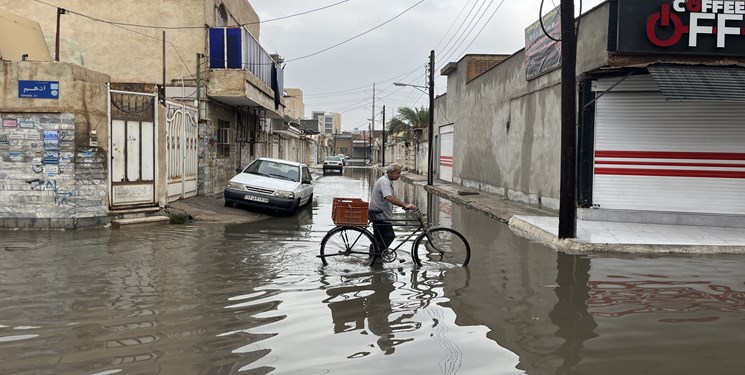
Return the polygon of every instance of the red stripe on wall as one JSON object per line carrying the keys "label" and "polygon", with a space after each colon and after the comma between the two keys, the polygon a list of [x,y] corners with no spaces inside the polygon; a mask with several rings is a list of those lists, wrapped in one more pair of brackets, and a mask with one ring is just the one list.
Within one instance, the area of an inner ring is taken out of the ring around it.
{"label": "red stripe on wall", "polygon": [[443,160],[443,159],[446,160],[453,160],[453,156],[440,156],[440,159]]}
{"label": "red stripe on wall", "polygon": [[440,166],[451,167],[453,166],[453,163],[440,162]]}
{"label": "red stripe on wall", "polygon": [[745,178],[745,171],[725,171],[703,170],[678,170],[656,169],[639,169],[617,168],[595,168],[594,170],[596,175],[633,175],[637,176],[686,177],[726,178]]}
{"label": "red stripe on wall", "polygon": [[618,151],[610,150],[606,151],[602,150],[595,151],[595,157],[618,158],[639,158],[662,159],[688,159],[711,160],[745,160],[745,153],[731,153],[709,152],[674,152],[652,151]]}
{"label": "red stripe on wall", "polygon": [[606,161],[603,160],[594,162],[597,165],[621,165],[642,166],[640,165],[649,166],[675,166],[698,167],[709,167],[732,168],[745,168],[745,164],[717,163],[697,163],[675,162],[652,162],[630,161]]}

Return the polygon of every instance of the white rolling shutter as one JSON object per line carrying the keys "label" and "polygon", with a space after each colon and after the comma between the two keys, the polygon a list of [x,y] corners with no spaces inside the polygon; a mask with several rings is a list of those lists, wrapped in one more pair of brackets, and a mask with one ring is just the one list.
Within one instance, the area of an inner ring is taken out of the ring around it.
{"label": "white rolling shutter", "polygon": [[440,126],[440,138],[439,163],[439,178],[446,181],[452,182],[453,168],[454,163],[453,154],[453,138],[454,126],[452,125]]}
{"label": "white rolling shutter", "polygon": [[[745,214],[745,108],[742,104],[711,101],[665,101],[661,92],[654,90],[656,86],[649,76],[635,76],[615,87],[597,100],[596,107],[593,203],[601,208],[613,209],[731,214]],[[607,79],[596,82],[595,89],[603,91],[619,80]]]}

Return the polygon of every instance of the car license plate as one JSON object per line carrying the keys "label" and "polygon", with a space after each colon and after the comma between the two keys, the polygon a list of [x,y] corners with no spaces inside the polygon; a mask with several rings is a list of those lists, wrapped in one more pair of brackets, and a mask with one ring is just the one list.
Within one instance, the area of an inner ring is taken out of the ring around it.
{"label": "car license plate", "polygon": [[269,201],[269,199],[267,198],[249,195],[245,195],[244,198],[246,200],[254,201],[264,203],[268,203]]}

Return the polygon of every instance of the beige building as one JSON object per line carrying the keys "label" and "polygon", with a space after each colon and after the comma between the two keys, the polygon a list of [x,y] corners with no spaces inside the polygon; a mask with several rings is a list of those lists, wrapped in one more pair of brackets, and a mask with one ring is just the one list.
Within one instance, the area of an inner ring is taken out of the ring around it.
{"label": "beige building", "polygon": [[[288,153],[287,138],[277,132],[284,128],[285,109],[281,57],[267,53],[258,43],[260,19],[249,3],[241,0],[181,0],[109,2],[106,6],[83,0],[50,0],[45,2],[0,0],[0,35],[13,35],[12,40],[0,38],[0,51],[2,60],[19,61],[26,57],[29,62],[52,59],[104,74],[111,79],[106,93],[109,110],[107,131],[98,130],[99,146],[110,148],[108,208],[112,214],[161,207],[170,201],[198,194],[219,198],[235,169],[260,156],[305,157],[303,152]],[[13,85],[4,91],[0,103],[9,103],[7,96],[14,96],[26,69],[35,65],[20,66],[20,72],[9,78]],[[7,15],[11,9],[15,17],[26,18],[24,33],[6,28],[8,24],[19,25]],[[43,32],[47,54],[43,42],[33,45],[18,41],[38,31]],[[45,76],[45,80],[62,82],[69,77]],[[0,116],[19,109],[0,106]],[[68,108],[56,108],[57,113],[67,112]],[[63,69],[45,69],[52,73]]]}
{"label": "beige building", "polygon": [[342,133],[341,128],[341,114],[328,112],[319,118],[321,128],[325,134],[338,134]]}
{"label": "beige building", "polygon": [[285,101],[285,114],[294,121],[298,121],[304,119],[305,107],[303,97],[303,91],[298,88],[285,88],[285,93],[284,97]]}
{"label": "beige building", "polygon": [[5,60],[50,61],[51,59],[48,48],[44,41],[43,34],[39,23],[17,15],[5,9],[0,8],[0,59]]}

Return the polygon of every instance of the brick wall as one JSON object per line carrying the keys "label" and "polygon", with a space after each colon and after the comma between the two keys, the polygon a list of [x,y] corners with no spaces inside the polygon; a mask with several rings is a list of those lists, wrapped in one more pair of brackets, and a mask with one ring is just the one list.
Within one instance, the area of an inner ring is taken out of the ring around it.
{"label": "brick wall", "polygon": [[503,55],[486,55],[484,56],[469,56],[467,64],[467,82],[469,82],[501,62],[505,60],[509,56]]}

